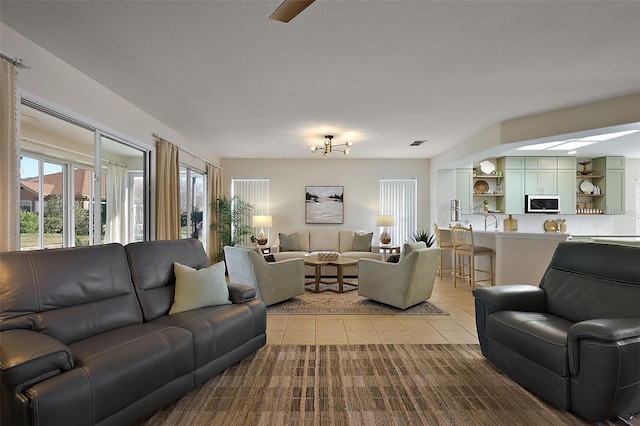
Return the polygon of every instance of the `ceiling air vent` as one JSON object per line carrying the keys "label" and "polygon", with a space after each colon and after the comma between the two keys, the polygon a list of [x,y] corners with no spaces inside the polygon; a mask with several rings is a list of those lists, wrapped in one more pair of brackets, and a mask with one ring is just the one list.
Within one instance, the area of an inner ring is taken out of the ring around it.
{"label": "ceiling air vent", "polygon": [[417,140],[413,142],[409,145],[412,146],[419,146],[426,142],[428,140]]}

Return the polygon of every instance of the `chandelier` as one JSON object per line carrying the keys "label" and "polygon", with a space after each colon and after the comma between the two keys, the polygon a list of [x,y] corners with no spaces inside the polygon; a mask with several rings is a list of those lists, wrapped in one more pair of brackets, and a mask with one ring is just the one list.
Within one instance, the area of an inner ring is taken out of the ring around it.
{"label": "chandelier", "polygon": [[342,152],[345,156],[350,154],[351,150],[350,149],[353,143],[350,140],[343,144],[332,144],[333,135],[325,135],[324,146],[314,146],[310,147],[311,152],[315,153],[319,150],[326,156],[335,151]]}

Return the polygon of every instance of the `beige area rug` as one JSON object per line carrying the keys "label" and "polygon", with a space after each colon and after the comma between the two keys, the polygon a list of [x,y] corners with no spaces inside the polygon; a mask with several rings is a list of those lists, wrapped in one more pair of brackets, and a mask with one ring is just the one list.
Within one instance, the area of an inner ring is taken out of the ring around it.
{"label": "beige area rug", "polygon": [[[314,293],[307,291],[302,295],[274,305],[268,306],[266,311],[270,314],[309,314],[313,315],[332,314],[410,314],[433,315],[449,315],[430,302],[426,301],[405,310],[400,309],[374,301],[358,295],[356,290],[343,293],[338,293],[331,291],[324,291],[320,293]],[[327,285],[323,284],[323,288],[337,288],[337,284]],[[313,287],[311,283],[307,288]],[[348,288],[346,283],[344,288]]]}
{"label": "beige area rug", "polygon": [[537,398],[499,372],[481,356],[479,345],[431,345],[267,345],[254,354],[210,380],[174,404],[167,407],[146,422],[147,426],[192,425],[385,425],[519,425],[580,425],[587,424],[571,414],[557,409]]}

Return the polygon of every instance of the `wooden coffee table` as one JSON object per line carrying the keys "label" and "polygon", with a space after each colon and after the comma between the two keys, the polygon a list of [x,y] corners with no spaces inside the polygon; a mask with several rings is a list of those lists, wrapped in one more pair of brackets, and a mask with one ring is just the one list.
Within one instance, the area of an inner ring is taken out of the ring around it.
{"label": "wooden coffee table", "polygon": [[315,286],[313,290],[308,290],[317,293],[323,291],[336,291],[329,288],[321,290],[320,285],[321,283],[328,284],[332,284],[336,282],[321,281],[321,274],[322,266],[327,265],[337,266],[337,273],[338,293],[344,293],[344,266],[357,264],[358,259],[339,256],[337,260],[319,260],[317,256],[305,257],[305,264],[308,265],[314,266],[315,270]]}

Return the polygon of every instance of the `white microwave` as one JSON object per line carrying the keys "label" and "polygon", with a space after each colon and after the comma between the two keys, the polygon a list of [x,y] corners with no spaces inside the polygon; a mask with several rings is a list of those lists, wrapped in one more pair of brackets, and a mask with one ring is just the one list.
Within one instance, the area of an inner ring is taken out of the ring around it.
{"label": "white microwave", "polygon": [[525,195],[525,213],[560,213],[560,196],[554,195]]}

